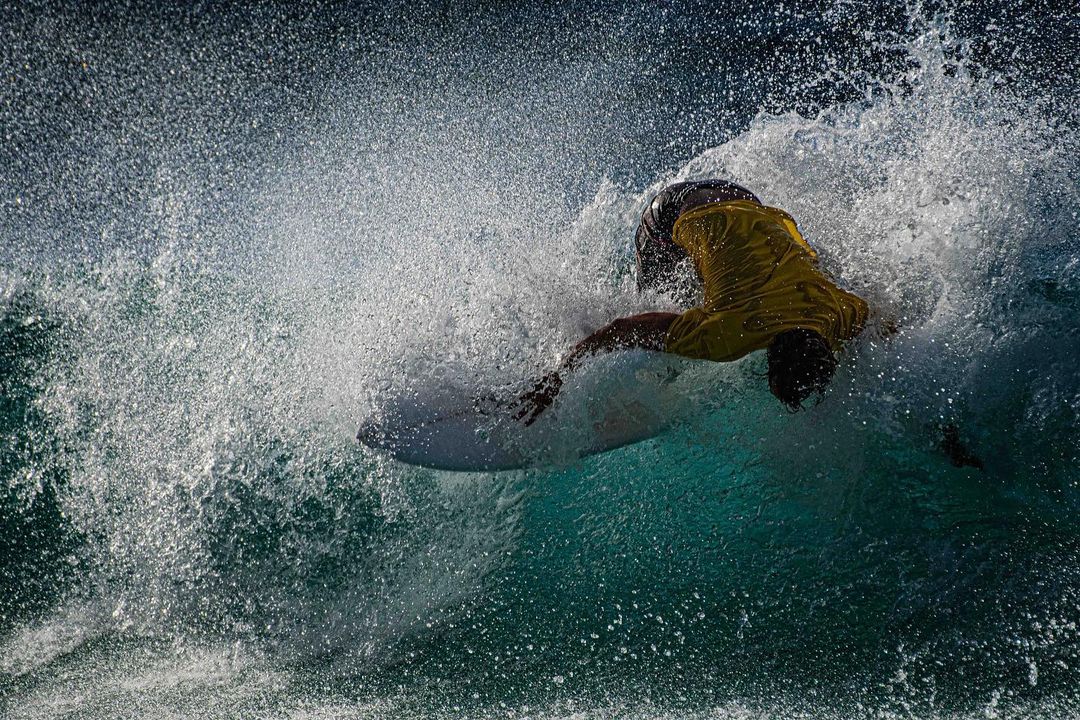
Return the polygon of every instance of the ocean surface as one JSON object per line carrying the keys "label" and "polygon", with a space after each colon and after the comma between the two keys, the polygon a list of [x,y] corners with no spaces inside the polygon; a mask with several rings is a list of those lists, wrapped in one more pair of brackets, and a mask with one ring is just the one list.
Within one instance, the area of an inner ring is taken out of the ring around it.
{"label": "ocean surface", "polygon": [[[627,2],[560,3],[188,4],[169,10],[129,2],[0,6],[0,716],[7,718],[826,718],[1080,718],[1080,10],[1070,2]],[[794,215],[828,270],[902,328],[889,343],[871,332],[847,351],[829,394],[816,408],[790,415],[767,393],[761,357],[701,369],[687,416],[661,437],[571,464],[507,473],[441,473],[395,463],[356,444],[356,429],[390,394],[433,383],[469,392],[522,387],[587,332],[622,314],[672,307],[670,298],[635,293],[631,238],[644,203],[666,182],[703,177],[731,178]],[[943,426],[954,425],[986,469],[953,468],[939,446]]]}

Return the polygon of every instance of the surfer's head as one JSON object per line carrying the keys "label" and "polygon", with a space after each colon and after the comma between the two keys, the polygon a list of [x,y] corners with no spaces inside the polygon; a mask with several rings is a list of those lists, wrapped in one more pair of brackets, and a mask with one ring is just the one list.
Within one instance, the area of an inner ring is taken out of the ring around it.
{"label": "surfer's head", "polygon": [[805,329],[793,329],[781,333],[774,337],[767,350],[769,387],[774,396],[793,412],[800,410],[803,402],[813,394],[823,395],[836,369],[837,361],[827,342],[819,333]]}

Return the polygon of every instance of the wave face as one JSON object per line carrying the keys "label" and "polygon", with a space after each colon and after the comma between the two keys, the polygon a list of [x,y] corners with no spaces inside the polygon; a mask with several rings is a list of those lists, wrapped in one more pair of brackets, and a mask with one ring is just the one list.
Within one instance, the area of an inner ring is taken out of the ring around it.
{"label": "wave face", "polygon": [[[0,704],[14,718],[89,717],[1063,717],[1080,712],[1080,473],[1080,373],[1080,267],[1076,20],[1053,5],[955,10],[877,4],[812,12],[784,6],[658,8],[627,3],[489,8],[428,3],[339,9],[288,5],[204,12],[22,8],[5,19],[0,202]],[[466,393],[518,387],[588,331],[619,315],[671,306],[669,298],[635,294],[630,240],[643,204],[668,181],[716,176],[732,179],[794,215],[830,271],[902,328],[890,341],[871,333],[848,352],[828,396],[811,411],[789,415],[766,392],[762,358],[694,368],[694,408],[664,436],[559,468],[495,474],[436,473],[393,463],[355,444],[355,428],[390,394],[432,382]],[[953,468],[940,450],[941,427],[952,424],[986,468]]]}

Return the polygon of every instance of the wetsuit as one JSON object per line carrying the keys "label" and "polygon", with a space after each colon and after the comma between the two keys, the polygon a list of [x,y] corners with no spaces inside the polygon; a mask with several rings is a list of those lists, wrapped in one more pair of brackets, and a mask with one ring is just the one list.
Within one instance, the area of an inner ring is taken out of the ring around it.
{"label": "wetsuit", "polygon": [[644,289],[644,278],[658,277],[684,257],[686,252],[673,243],[673,232],[676,221],[683,212],[704,204],[728,200],[746,200],[760,204],[759,199],[749,190],[728,181],[712,179],[679,183],[668,186],[655,196],[643,213],[635,239],[637,251],[639,289]]}
{"label": "wetsuit", "polygon": [[720,180],[700,183],[681,183],[660,193],[643,215],[637,238],[639,261],[675,262],[689,255],[703,284],[703,303],[679,316],[670,327],[665,338],[665,350],[690,357],[722,361],[733,360],[767,346],[778,333],[797,328],[812,330],[822,335],[834,351],[861,331],[869,315],[866,301],[840,288],[818,266],[816,253],[803,238],[791,216],[779,209],[763,206],[749,190]]}

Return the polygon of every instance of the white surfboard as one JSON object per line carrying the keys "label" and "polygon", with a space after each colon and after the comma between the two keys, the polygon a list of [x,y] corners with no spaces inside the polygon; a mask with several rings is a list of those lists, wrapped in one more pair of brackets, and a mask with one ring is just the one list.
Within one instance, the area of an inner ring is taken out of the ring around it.
{"label": "white surfboard", "polygon": [[359,442],[405,463],[437,469],[467,471],[490,471],[569,463],[577,459],[657,436],[678,419],[688,405],[686,396],[694,385],[687,370],[695,364],[662,352],[628,351],[597,358],[567,376],[557,400],[529,427],[513,419],[514,403],[449,396],[445,388],[419,386],[384,400],[380,411],[365,421],[358,431]]}

